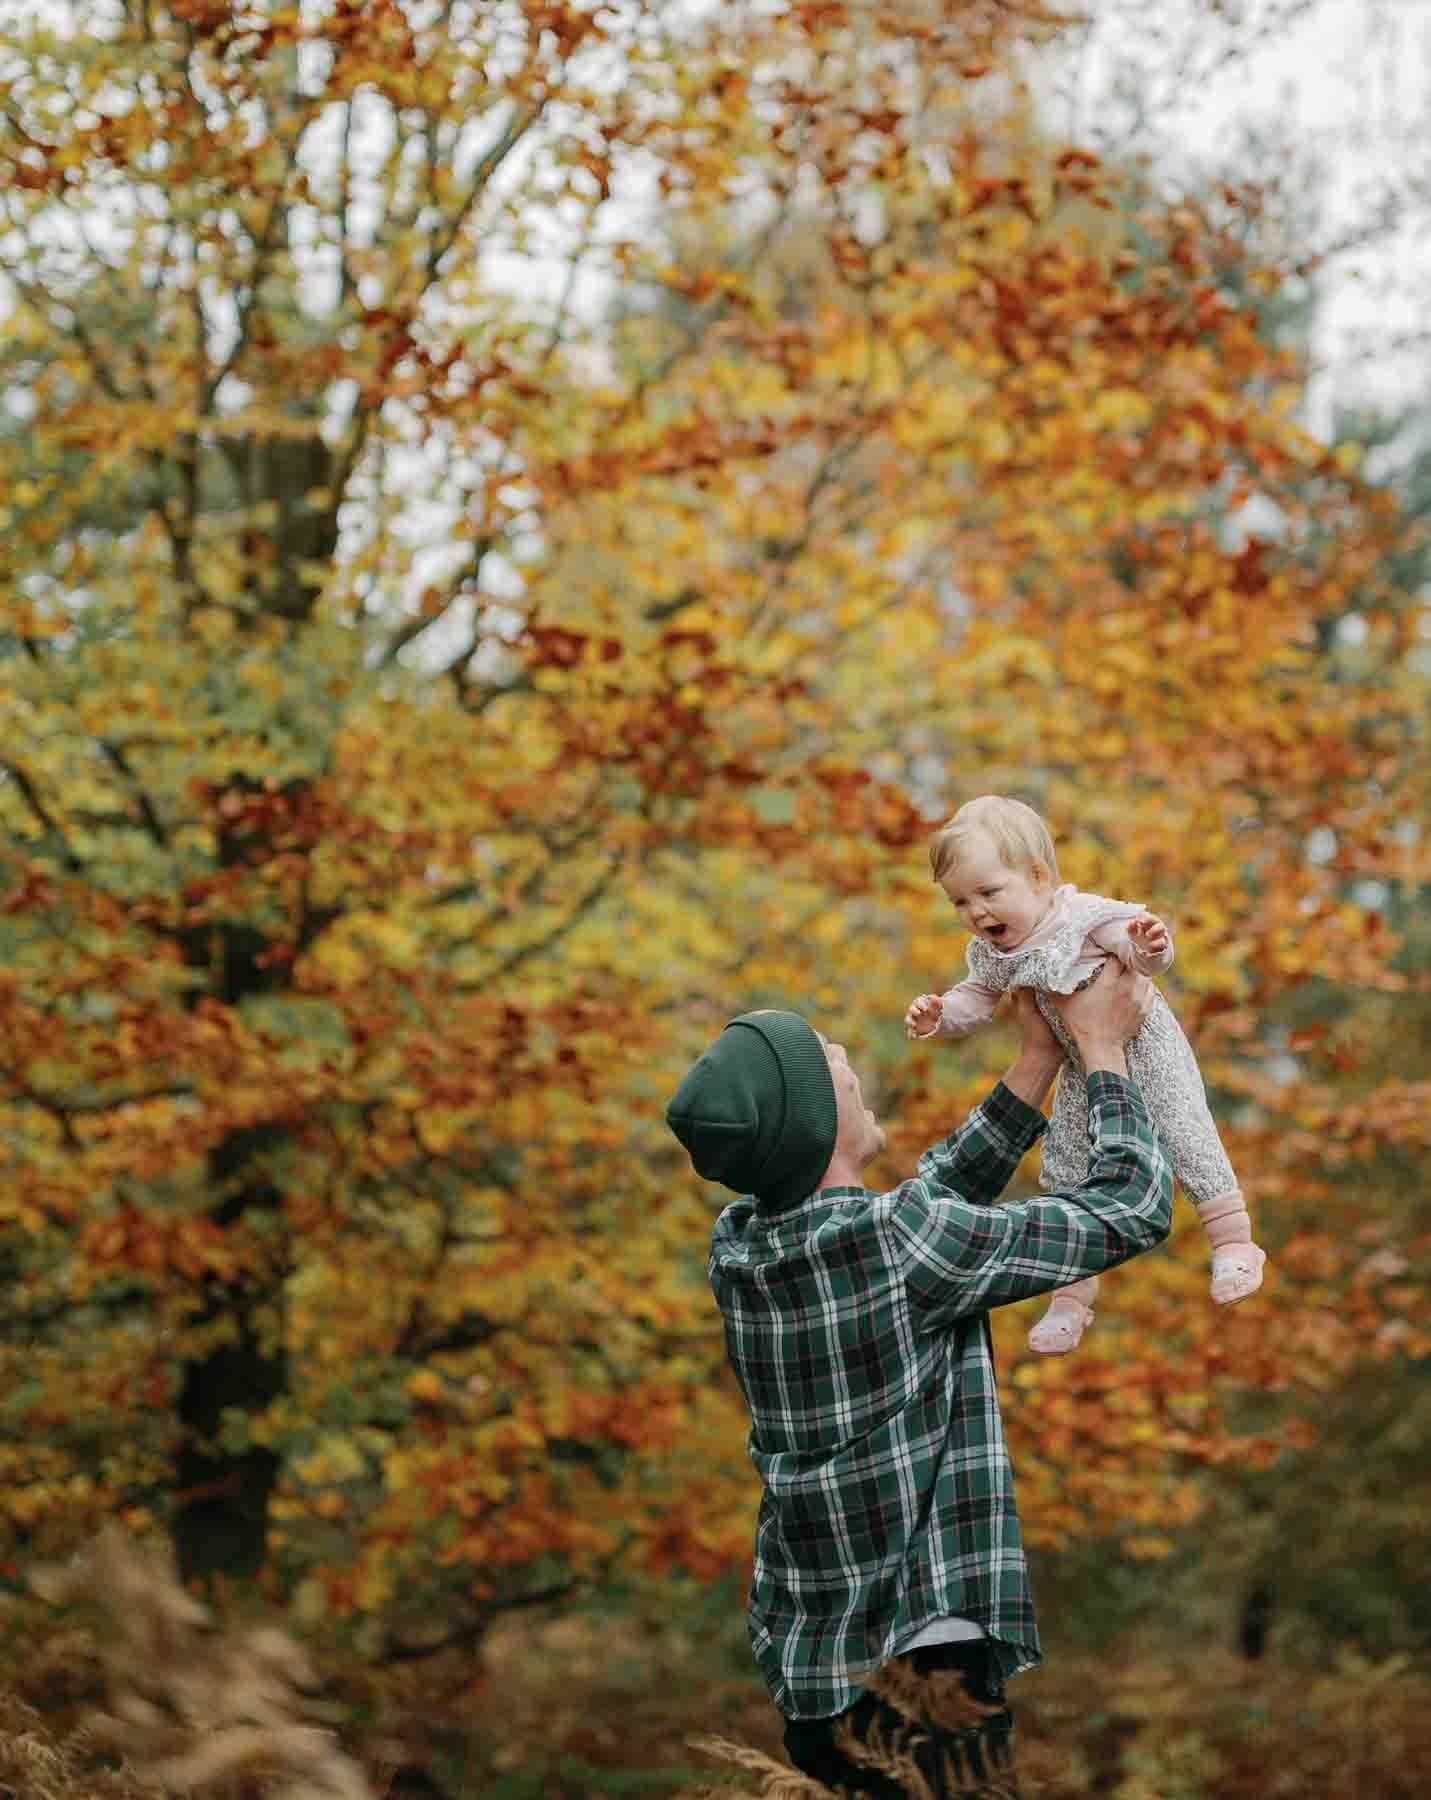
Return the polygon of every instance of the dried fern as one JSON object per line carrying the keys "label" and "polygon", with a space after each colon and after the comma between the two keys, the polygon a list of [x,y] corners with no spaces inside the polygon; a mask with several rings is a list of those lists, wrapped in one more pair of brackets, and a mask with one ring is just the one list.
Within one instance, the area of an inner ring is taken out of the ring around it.
{"label": "dried fern", "polygon": [[108,1525],[67,1564],[37,1570],[30,1579],[35,1592],[53,1604],[97,1606],[104,1620],[100,1636],[107,1705],[84,1720],[84,1736],[95,1745],[121,1754],[136,1780],[152,1792],[286,1800],[375,1800],[361,1769],[338,1748],[329,1732],[305,1721],[302,1690],[316,1685],[316,1676],[299,1644],[273,1625],[216,1627],[209,1611],[181,1584],[171,1550],[136,1543]]}
{"label": "dried fern", "polygon": [[963,1732],[976,1729],[989,1717],[1003,1710],[1001,1705],[982,1702],[971,1696],[957,1670],[933,1670],[918,1674],[907,1661],[894,1660],[883,1666],[869,1681],[869,1690],[912,1723],[934,1726],[942,1730]]}
{"label": "dried fern", "polygon": [[0,1696],[0,1794],[24,1796],[24,1800],[141,1800],[141,1791],[126,1774],[106,1770],[87,1772],[83,1767],[82,1745],[56,1743],[50,1735],[40,1714],[11,1694]]}
{"label": "dried fern", "polygon": [[733,1789],[728,1787],[687,1790],[677,1800],[830,1800],[832,1790],[755,1749],[715,1735],[690,1736],[686,1741],[691,1747],[744,1770],[759,1780],[759,1785]]}
{"label": "dried fern", "polygon": [[[897,1785],[908,1800],[1017,1800],[1019,1789],[1012,1764],[986,1772],[975,1763],[972,1744],[959,1742],[957,1733],[971,1736],[988,1717],[1004,1709],[972,1698],[957,1671],[915,1672],[906,1662],[890,1662],[869,1681],[869,1689],[893,1711],[897,1721],[873,1726],[863,1739],[848,1724],[835,1726],[834,1742],[852,1766],[870,1771]],[[687,1738],[688,1745],[746,1772],[755,1780],[744,1788],[704,1788],[685,1791],[677,1800],[824,1800],[839,1793],[748,1746],[712,1735]],[[933,1730],[957,1736],[955,1742],[941,1744],[936,1784],[926,1769]],[[981,1741],[978,1752],[987,1764],[992,1746]]]}
{"label": "dried fern", "polygon": [[882,1727],[877,1720],[863,1739],[847,1727],[837,1728],[834,1734],[836,1746],[851,1764],[870,1771],[898,1784],[907,1800],[940,1800],[918,1764],[917,1752],[928,1744],[928,1733],[906,1719],[901,1726]]}

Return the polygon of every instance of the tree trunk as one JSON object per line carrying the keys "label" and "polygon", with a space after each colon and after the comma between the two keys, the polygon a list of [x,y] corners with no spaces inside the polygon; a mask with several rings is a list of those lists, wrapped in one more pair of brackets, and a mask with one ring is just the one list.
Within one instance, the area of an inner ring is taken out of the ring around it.
{"label": "tree trunk", "polygon": [[[171,1531],[183,1579],[222,1574],[248,1578],[261,1571],[266,1557],[269,1502],[279,1474],[279,1456],[263,1445],[226,1452],[217,1441],[227,1410],[260,1414],[284,1391],[287,1379],[286,1354],[260,1330],[260,1313],[281,1299],[281,1270],[257,1273],[246,1287],[210,1281],[195,1323],[200,1327],[230,1320],[234,1337],[184,1366],[177,1407],[180,1432],[174,1467],[176,1492]],[[228,1008],[283,984],[282,967],[266,959],[270,938],[240,919],[191,928],[183,937],[186,959],[208,977],[209,989]],[[281,1144],[285,1127],[268,1121],[231,1129],[209,1154],[208,1182],[217,1199],[211,1217],[226,1228],[258,1212],[278,1213],[283,1196],[264,1173],[262,1158]],[[238,773],[214,796],[219,820],[218,859],[222,867],[260,864],[289,828],[292,808],[300,802],[307,786],[299,780],[275,791]]]}
{"label": "tree trunk", "polygon": [[[287,1373],[284,1352],[264,1349],[256,1323],[256,1310],[273,1296],[265,1292],[213,1288],[198,1323],[205,1325],[229,1315],[238,1330],[236,1339],[185,1365],[178,1403],[181,1436],[174,1469],[177,1492],[171,1530],[182,1577],[254,1576],[262,1569],[266,1554],[269,1501],[279,1473],[278,1455],[264,1447],[225,1453],[216,1442],[227,1408],[258,1414],[284,1391]],[[213,1216],[228,1225],[253,1209],[277,1207],[280,1193],[255,1173],[243,1174],[256,1153],[278,1141],[277,1127],[258,1126],[230,1133],[209,1157],[214,1186],[233,1191]]]}
{"label": "tree trunk", "polygon": [[1238,1641],[1241,1654],[1248,1660],[1260,1660],[1265,1652],[1269,1626],[1274,1606],[1274,1591],[1266,1581],[1258,1580],[1250,1586],[1245,1596],[1238,1624]]}

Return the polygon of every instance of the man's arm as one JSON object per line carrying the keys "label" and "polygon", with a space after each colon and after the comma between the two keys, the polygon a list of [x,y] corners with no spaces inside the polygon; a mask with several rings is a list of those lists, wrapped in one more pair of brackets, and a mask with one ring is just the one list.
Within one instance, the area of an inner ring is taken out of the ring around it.
{"label": "man's arm", "polygon": [[989,1097],[972,1111],[956,1132],[924,1153],[918,1165],[918,1176],[931,1191],[976,1204],[994,1204],[1022,1159],[1046,1128],[1046,1121],[1039,1111],[1063,1060],[1063,1052],[1039,1013],[1030,990],[1017,990],[1013,997],[1013,1012],[1022,1034],[1019,1056]]}
{"label": "man's arm", "polygon": [[[1034,1295],[1112,1266],[1162,1241],[1170,1230],[1172,1178],[1137,1086],[1128,1079],[1124,1047],[1151,1010],[1153,990],[1147,979],[1117,967],[1087,990],[1052,999],[1075,1042],[1087,1073],[1091,1155],[1086,1181],[1066,1196],[1050,1196],[995,1208],[973,1204],[974,1195],[933,1185],[921,1177],[897,1191],[890,1221],[907,1243],[910,1293],[932,1326]],[[1024,1035],[1020,1055],[1001,1087],[971,1117],[1009,1107],[1043,1123],[1032,1107],[1041,1103],[1058,1065],[1052,1060],[1057,1044],[1030,996],[1020,995],[1016,1004]]]}
{"label": "man's arm", "polygon": [[969,1113],[960,1127],[949,1137],[924,1152],[917,1165],[917,1179],[932,1196],[962,1201],[967,1204],[993,1206],[1022,1159],[1048,1125],[1043,1115],[1008,1089],[1007,1083],[1001,1083]]}
{"label": "man's arm", "polygon": [[[977,1205],[991,1205],[997,1200],[1020,1161],[1047,1126],[1038,1111],[1063,1061],[1063,1051],[1039,1011],[1032,992],[1024,988],[1014,993],[1014,1015],[1022,1029],[1020,1054],[1002,1081],[952,1136],[923,1153],[916,1174],[933,1198],[947,1198]],[[1128,1076],[1123,1046],[1140,1028],[1152,1005],[1153,991],[1148,980],[1118,969],[1079,994],[1053,997],[1089,1074],[1101,1071]]]}
{"label": "man's arm", "polygon": [[1095,1275],[1165,1240],[1171,1225],[1172,1173],[1155,1137],[1136,1084],[1104,1069],[1088,1076],[1091,1156],[1086,1181],[1064,1196],[1045,1196],[992,1208],[934,1191],[919,1178],[895,1192],[890,1215],[891,1228],[901,1237],[910,1295],[926,1326],[937,1327]]}

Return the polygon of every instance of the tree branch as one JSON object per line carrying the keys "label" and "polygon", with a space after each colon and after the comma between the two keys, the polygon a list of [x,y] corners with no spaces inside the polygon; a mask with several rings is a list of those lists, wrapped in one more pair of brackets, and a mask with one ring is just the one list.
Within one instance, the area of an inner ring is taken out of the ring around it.
{"label": "tree branch", "polygon": [[17,1308],[12,1299],[0,1320],[0,1338],[12,1344],[33,1344],[35,1334],[81,1311],[111,1313],[119,1318],[132,1317],[137,1307],[150,1298],[149,1290],[140,1282],[130,1282],[120,1279],[110,1288],[91,1292],[79,1300],[67,1294],[44,1304]]}
{"label": "tree branch", "polygon": [[[199,413],[201,417],[207,415],[219,386],[236,368],[247,346],[260,290],[279,239],[280,228],[287,218],[287,194],[290,181],[296,168],[303,138],[318,109],[317,100],[297,109],[299,119],[288,143],[286,162],[258,236],[255,240],[246,289],[239,303],[235,340],[224,360],[200,386]],[[198,300],[197,284],[193,292]]]}
{"label": "tree branch", "polygon": [[[483,937],[489,929],[523,906],[534,901],[548,872],[549,864],[540,864],[527,875],[515,896],[489,908],[485,914],[470,925],[465,934],[469,941]],[[550,861],[565,860],[575,851],[591,843],[597,834],[590,827],[583,827],[565,836],[555,831],[538,833],[541,847]],[[488,885],[495,888],[506,870],[489,876]]]}
{"label": "tree branch", "polygon": [[436,278],[440,264],[454,243],[464,223],[493,175],[510,153],[543,114],[545,102],[529,109],[525,115],[518,113],[475,165],[466,194],[456,209],[444,232],[434,239],[427,258],[425,286],[429,286]]}
{"label": "tree branch", "polygon": [[555,945],[589,915],[610,890],[621,865],[612,863],[592,885],[564,919],[540,937],[516,949],[487,971],[479,982],[454,984],[454,992],[468,992],[487,989],[493,981],[499,980]]}
{"label": "tree branch", "polygon": [[190,1083],[168,1083],[146,1090],[105,1099],[87,1099],[65,1100],[38,1092],[12,1069],[0,1069],[13,1084],[19,1098],[44,1110],[60,1120],[112,1112],[124,1107],[162,1098],[192,1097],[195,1091]]}
{"label": "tree branch", "polygon": [[350,480],[367,441],[376,412],[376,406],[369,404],[355,406],[349,444],[341,459],[334,462],[331,485],[331,499],[329,511],[335,516],[341,504]]}
{"label": "tree branch", "polygon": [[455,576],[435,607],[404,623],[394,634],[382,652],[378,665],[379,669],[390,667],[405,647],[441,619],[462,595],[479,581],[482,565],[495,540],[490,535],[475,540],[471,558]]}
{"label": "tree branch", "polygon": [[579,1584],[574,1579],[488,1606],[474,1619],[432,1642],[406,1644],[389,1637],[379,1657],[380,1661],[387,1664],[417,1661],[453,1649],[468,1649],[480,1643],[496,1618],[506,1613],[547,1605],[568,1598],[577,1591]]}
{"label": "tree branch", "polygon": [[147,792],[140,784],[122,748],[108,739],[99,739],[99,747],[111,764],[130,784],[134,792],[146,830],[154,843],[165,850],[170,846],[168,834]]}
{"label": "tree branch", "polygon": [[344,106],[344,117],[339,153],[338,182],[338,227],[339,287],[335,310],[341,316],[356,290],[349,254],[351,191],[351,148],[354,102],[350,96]]}
{"label": "tree branch", "polygon": [[434,1354],[477,1348],[489,1341],[504,1328],[481,1314],[469,1312],[446,1326],[424,1330],[419,1316],[414,1315],[394,1349],[394,1355],[421,1362]]}
{"label": "tree branch", "polygon": [[[48,317],[61,335],[69,334],[81,346],[97,384],[108,399],[117,404],[123,404],[126,397],[83,323],[76,307],[50,294],[41,286],[20,275],[11,267],[6,270],[7,277],[32,309],[42,317]],[[69,326],[63,326],[53,319],[53,309],[58,305],[71,315]]]}
{"label": "tree branch", "polygon": [[61,847],[63,864],[73,873],[84,873],[85,865],[69,844],[61,827],[48,811],[34,783],[21,766],[7,758],[0,758],[0,768],[9,774],[33,816],[47,835],[57,840]]}

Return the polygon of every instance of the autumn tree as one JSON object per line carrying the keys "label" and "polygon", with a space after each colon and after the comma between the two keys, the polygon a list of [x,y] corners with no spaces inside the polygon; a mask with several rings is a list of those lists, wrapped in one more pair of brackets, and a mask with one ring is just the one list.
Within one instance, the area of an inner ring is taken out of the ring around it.
{"label": "autumn tree", "polygon": [[[745,1556],[751,1499],[740,1418],[702,1278],[710,1209],[659,1117],[683,1062],[733,1010],[772,1000],[843,1020],[899,1105],[889,1174],[984,1087],[994,1052],[981,1044],[936,1063],[899,1040],[904,1002],[959,954],[921,860],[931,820],[966,792],[1013,785],[1048,809],[1072,878],[1165,906],[1179,928],[1179,1001],[1221,1093],[1248,1103],[1232,1145],[1273,1236],[1288,1245],[1327,1194],[1286,1129],[1329,1100],[1266,1083],[1265,1009],[1307,980],[1396,990],[1380,913],[1339,886],[1339,868],[1410,881],[1424,847],[1400,830],[1397,780],[1417,754],[1412,609],[1385,571],[1402,523],[1388,499],[1296,424],[1297,356],[1267,341],[1244,295],[1278,283],[1209,207],[1165,204],[1033,126],[1015,51],[1059,26],[1036,4],[733,6],[688,22],[661,6],[115,3],[6,20],[4,505],[4,967],[0,988],[10,1319],[3,1507],[18,1546],[51,1549],[110,1512],[169,1526],[188,1574],[264,1572],[306,1615],[355,1620],[375,1656],[475,1641],[500,1608],[554,1598],[623,1561],[712,1574]],[[1217,1384],[1299,1381],[1297,1258],[1265,1307],[1213,1319],[1189,1241],[1120,1278],[1100,1348],[1060,1369],[1014,1368],[1031,1525],[1047,1539],[1192,1511],[1189,1467],[1279,1445],[1283,1420],[1238,1444]],[[1403,1142],[1415,1096],[1393,1073],[1335,1116],[1348,1141]],[[1376,1328],[1404,1302],[1352,1287],[1335,1245],[1317,1274]],[[1366,625],[1355,668],[1318,623],[1354,608]],[[1235,535],[1253,495],[1279,509],[1276,534]],[[1307,858],[1308,834],[1334,820],[1342,865]]]}

